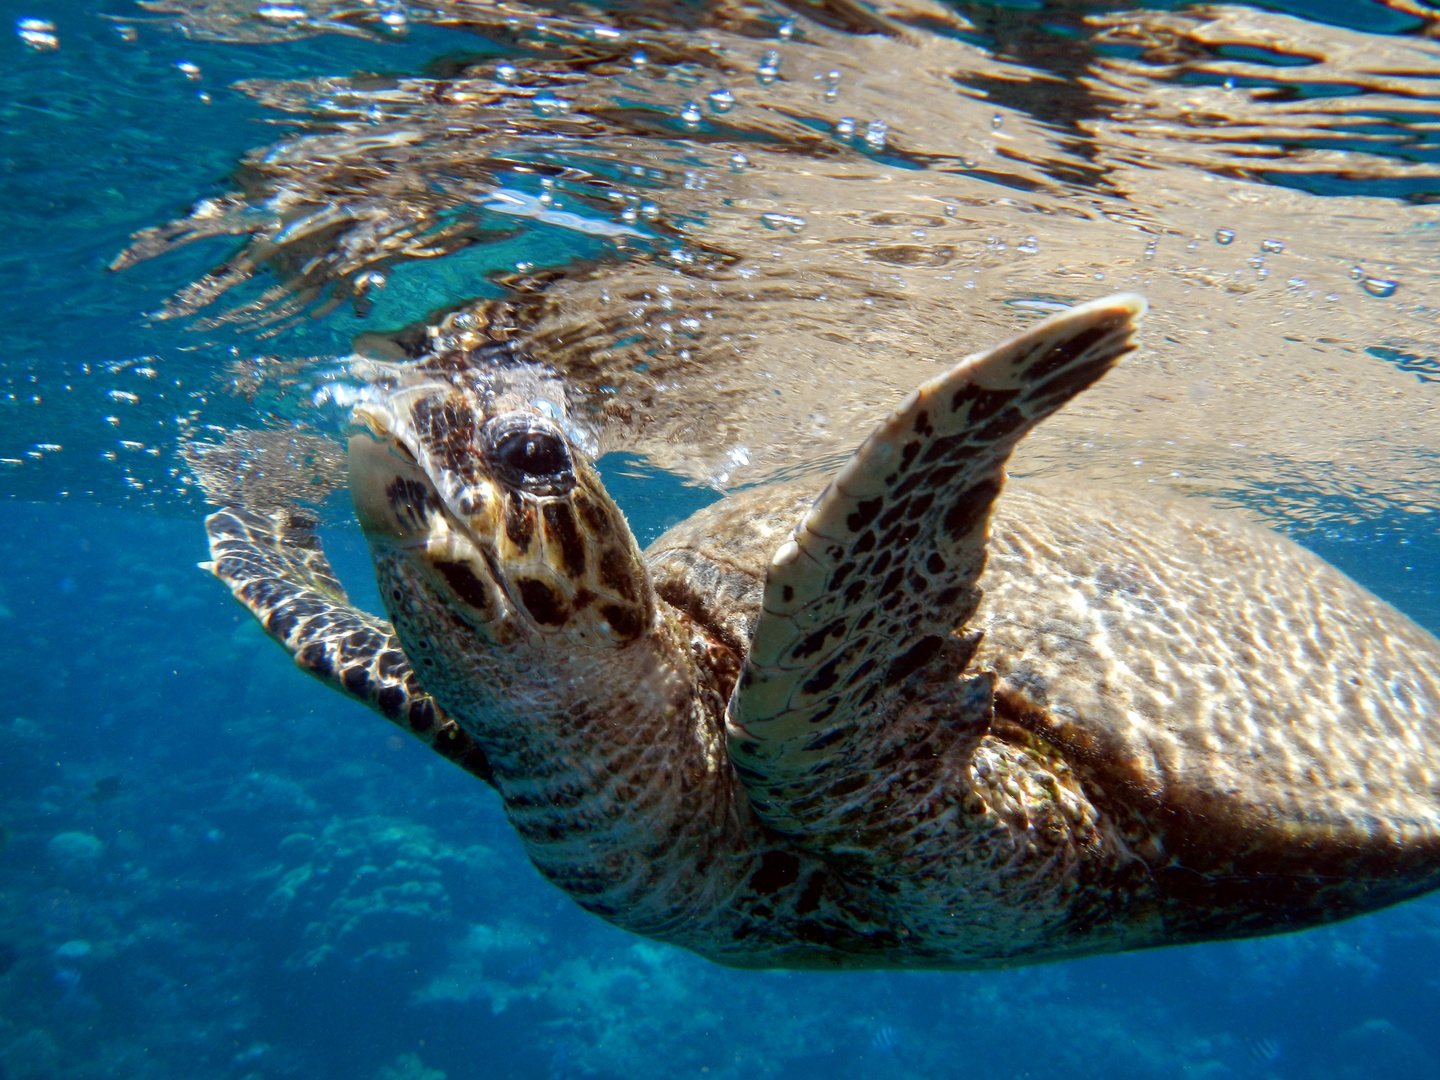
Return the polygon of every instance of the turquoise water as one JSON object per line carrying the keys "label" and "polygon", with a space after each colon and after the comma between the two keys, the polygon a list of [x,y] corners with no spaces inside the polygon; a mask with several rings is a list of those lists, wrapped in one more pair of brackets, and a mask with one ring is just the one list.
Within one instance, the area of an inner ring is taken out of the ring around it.
{"label": "turquoise water", "polygon": [[[252,45],[186,38],[161,18],[121,2],[68,2],[7,10],[51,23],[60,48],[33,47],[14,34],[3,44],[0,293],[8,333],[0,389],[0,553],[0,1075],[5,1080],[40,1078],[560,1078],[1082,1077],[1406,1080],[1440,1074],[1440,902],[1432,897],[1334,927],[1259,941],[1191,947],[988,974],[740,974],[623,934],[583,914],[531,870],[491,791],[301,675],[195,563],[205,557],[199,499],[176,447],[208,429],[291,421],[296,400],[267,383],[251,396],[221,393],[241,352],[328,363],[377,320],[393,327],[426,314],[468,272],[460,258],[410,264],[368,322],[346,308],[265,339],[145,315],[236,249],[236,238],[207,239],[120,273],[105,269],[135,233],[231,189],[236,160],[289,130],[235,82],[367,71],[417,73],[445,54],[486,55],[502,46],[417,20],[403,37],[331,35]],[[1426,625],[1440,631],[1440,540],[1404,515],[1368,520],[1342,506],[1296,536]],[[643,542],[715,495],[618,454],[601,465]],[[981,41],[1064,37],[1080,4],[965,5]],[[1293,1],[1271,8],[1392,36],[1415,32],[1421,20],[1387,6]],[[325,540],[357,601],[375,607],[363,543],[338,512]],[[1413,179],[1404,195],[1418,201],[1440,196]],[[1422,139],[1406,153],[1434,160]]]}

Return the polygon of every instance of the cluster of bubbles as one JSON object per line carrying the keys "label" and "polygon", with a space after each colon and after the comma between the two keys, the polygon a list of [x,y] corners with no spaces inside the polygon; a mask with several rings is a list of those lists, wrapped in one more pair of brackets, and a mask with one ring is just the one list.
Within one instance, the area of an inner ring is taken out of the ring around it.
{"label": "cluster of bubbles", "polygon": [[778,77],[781,58],[779,52],[775,50],[769,50],[763,57],[757,68],[756,75],[757,80],[761,85],[768,86],[774,83]]}
{"label": "cluster of bubbles", "polygon": [[[1351,279],[1358,283],[1363,291],[1372,296],[1383,299],[1393,296],[1399,288],[1399,282],[1393,279],[1371,275],[1363,266],[1355,265],[1350,272]],[[1268,269],[1265,264],[1265,255],[1284,253],[1285,243],[1279,239],[1267,239],[1260,240],[1259,248],[1260,254],[1251,257],[1248,261],[1261,277],[1268,276]],[[1229,246],[1236,238],[1236,231],[1226,228],[1217,228],[1214,234],[1215,244]],[[1305,286],[1307,282],[1300,278],[1292,278],[1287,281],[1288,288],[1295,289]],[[1147,249],[1147,260],[1153,256],[1154,242]]]}
{"label": "cluster of bubbles", "polygon": [[[888,125],[884,120],[873,120],[866,125],[863,135],[863,142],[871,151],[880,152],[885,149],[889,138]],[[857,121],[851,117],[842,117],[834,124],[834,132],[837,138],[843,141],[851,141],[855,139],[857,130]]]}

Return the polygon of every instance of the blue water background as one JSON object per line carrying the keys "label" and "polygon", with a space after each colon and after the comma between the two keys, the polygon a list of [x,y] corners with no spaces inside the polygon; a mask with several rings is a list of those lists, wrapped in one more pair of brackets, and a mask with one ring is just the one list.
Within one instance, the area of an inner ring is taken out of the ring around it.
{"label": "blue water background", "polygon": [[[1407,1080],[1440,1074],[1440,900],[1429,898],[1335,927],[1253,942],[1174,949],[988,974],[738,974],[607,928],[537,879],[503,820],[494,794],[361,709],[303,678],[195,562],[206,555],[197,522],[180,503],[142,513],[120,470],[98,456],[114,439],[104,381],[84,374],[141,355],[163,355],[179,371],[194,334],[137,317],[230,250],[227,242],[208,242],[121,276],[102,270],[135,229],[170,218],[199,195],[218,192],[241,153],[270,139],[258,105],[227,87],[239,78],[371,69],[412,70],[461,42],[444,31],[420,28],[402,43],[326,38],[288,45],[225,46],[189,41],[145,24],[128,4],[87,1],[6,9],[53,20],[64,47],[34,54],[12,37],[1,45],[0,296],[7,331],[0,387],[0,452],[17,456],[38,443],[63,444],[71,469],[6,477],[0,525],[0,1078],[304,1078],[348,1080],[617,1077],[1165,1077]],[[1440,627],[1440,543],[1402,520],[1297,534],[1297,538],[1437,631]],[[643,541],[710,496],[613,459],[605,471]],[[354,533],[334,529],[326,538],[358,601],[369,600],[365,552]],[[1284,4],[1284,8],[1400,32],[1406,20],[1366,4]],[[350,330],[342,320],[311,324],[291,351],[345,352]],[[124,419],[137,441],[170,445],[165,413],[174,398]],[[123,41],[105,11],[138,29],[137,42]],[[26,400],[71,394],[63,411]],[[174,65],[182,60],[202,69],[197,82]]]}

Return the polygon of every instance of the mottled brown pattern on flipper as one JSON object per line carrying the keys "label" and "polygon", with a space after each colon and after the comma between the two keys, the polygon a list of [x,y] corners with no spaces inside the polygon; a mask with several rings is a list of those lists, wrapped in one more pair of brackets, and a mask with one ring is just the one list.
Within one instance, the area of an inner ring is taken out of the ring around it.
{"label": "mottled brown pattern on flipper", "polygon": [[352,607],[315,536],[314,522],[291,511],[278,510],[267,515],[234,506],[217,512],[205,520],[213,562],[207,566],[295,660],[296,666],[352,698],[361,701],[447,758],[488,783],[491,778],[487,759],[475,741],[455,724],[421,687],[389,623]]}
{"label": "mottled brown pattern on flipper", "polygon": [[1312,554],[1276,535],[1185,502],[1147,500],[1125,492],[1020,487],[1001,500],[994,524],[989,565],[980,582],[987,596],[971,624],[986,635],[975,663],[998,674],[1000,710],[1057,747],[1075,766],[1096,803],[1123,825],[1128,844],[1150,865],[1165,900],[1167,926],[1176,939],[1261,932],[1285,925],[1338,918],[1426,891],[1440,880],[1440,642]]}
{"label": "mottled brown pattern on flipper", "polygon": [[[901,706],[890,711],[888,733],[862,768],[826,771],[808,801],[846,841],[828,848],[825,861],[848,881],[868,883],[885,898],[887,931],[908,942],[903,948],[892,940],[889,956],[911,955],[910,966],[968,966],[1114,947],[1135,947],[1153,939],[1159,925],[1146,869],[1112,841],[1110,825],[1099,819],[1054,748],[1011,745],[985,731],[993,681],[984,674],[959,678],[980,642],[973,635],[923,638],[896,661],[919,649],[930,662],[895,674],[909,691]],[[656,540],[646,552],[658,593],[718,638],[726,639],[755,625],[771,550],[814,501],[814,485],[797,482],[742,491],[700,511]],[[877,964],[879,959],[855,956],[854,966]],[[741,780],[760,782],[735,761]],[[935,958],[921,961],[915,949]]]}
{"label": "mottled brown pattern on flipper", "polygon": [[[786,834],[825,849],[848,828],[836,813],[853,797],[828,783],[828,774],[863,775],[892,732],[912,679],[959,676],[961,669],[949,658],[924,675],[980,601],[975,582],[983,568],[990,510],[1004,482],[1003,466],[1020,437],[1133,349],[1131,336],[1145,303],[1136,296],[1118,296],[1070,309],[993,348],[969,358],[917,390],[869,437],[777,551],[768,569],[762,608],[738,692],[730,705],[729,747],[762,818]],[[978,695],[973,705],[987,715],[990,704]]]}

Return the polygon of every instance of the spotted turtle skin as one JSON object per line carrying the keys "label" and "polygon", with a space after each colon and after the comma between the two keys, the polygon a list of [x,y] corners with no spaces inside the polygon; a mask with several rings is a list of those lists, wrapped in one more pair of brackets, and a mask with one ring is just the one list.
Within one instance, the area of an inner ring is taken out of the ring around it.
{"label": "spotted turtle skin", "polygon": [[293,512],[230,506],[210,518],[213,569],[304,669],[383,714],[493,786],[536,867],[586,909],[624,928],[738,967],[974,969],[1299,928],[1373,909],[1433,889],[1440,873],[1440,642],[1313,555],[1277,535],[1187,502],[1149,500],[1129,492],[1005,484],[1004,464],[1020,438],[1130,353],[1144,301],[1126,294],[1069,309],[958,365],[907,396],[828,483],[780,483],[729,496],[668,531],[643,554],[561,409],[487,373],[419,363],[397,372],[359,409],[349,462],[356,515],[369,543],[389,622],[351,608],[306,523]]}

